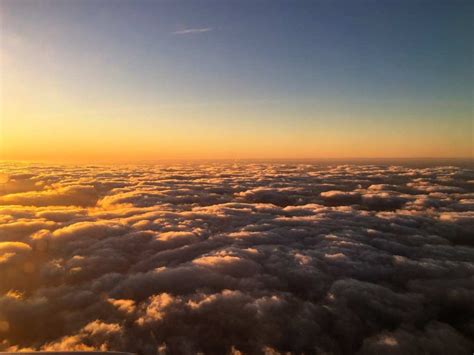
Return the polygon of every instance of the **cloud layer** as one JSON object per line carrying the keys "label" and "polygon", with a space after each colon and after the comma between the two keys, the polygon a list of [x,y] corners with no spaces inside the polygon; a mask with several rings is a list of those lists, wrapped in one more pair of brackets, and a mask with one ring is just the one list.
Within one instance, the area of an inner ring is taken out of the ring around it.
{"label": "cloud layer", "polygon": [[398,166],[353,165],[325,166],[298,164],[218,164],[159,166],[54,166],[5,163],[1,167],[8,177],[0,186],[0,350],[116,350],[147,354],[165,353],[176,354],[274,354],[290,352],[312,354],[472,354],[474,344],[474,170],[454,167],[413,168]]}

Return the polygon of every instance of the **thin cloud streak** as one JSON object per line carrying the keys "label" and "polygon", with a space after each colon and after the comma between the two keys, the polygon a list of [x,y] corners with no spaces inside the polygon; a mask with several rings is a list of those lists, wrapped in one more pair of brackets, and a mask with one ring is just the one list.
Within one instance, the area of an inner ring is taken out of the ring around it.
{"label": "thin cloud streak", "polygon": [[193,28],[181,30],[179,30],[172,33],[176,35],[197,34],[202,33],[209,32],[213,30],[213,28],[207,27],[205,28]]}

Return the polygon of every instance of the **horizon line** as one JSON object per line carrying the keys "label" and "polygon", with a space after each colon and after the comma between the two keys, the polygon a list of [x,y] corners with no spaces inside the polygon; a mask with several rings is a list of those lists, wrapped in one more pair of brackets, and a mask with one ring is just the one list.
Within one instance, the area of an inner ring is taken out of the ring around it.
{"label": "horizon line", "polygon": [[398,162],[402,161],[413,162],[447,162],[451,161],[464,162],[470,162],[474,163],[474,156],[466,157],[425,157],[421,156],[419,157],[335,157],[327,158],[323,157],[317,158],[167,158],[135,160],[93,159],[89,160],[85,159],[70,160],[56,159],[39,159],[35,160],[27,159],[0,159],[0,163],[46,164],[77,165],[97,164],[104,165],[114,164],[125,165],[156,164],[163,163],[223,162],[302,162],[361,162],[365,161],[370,162]]}

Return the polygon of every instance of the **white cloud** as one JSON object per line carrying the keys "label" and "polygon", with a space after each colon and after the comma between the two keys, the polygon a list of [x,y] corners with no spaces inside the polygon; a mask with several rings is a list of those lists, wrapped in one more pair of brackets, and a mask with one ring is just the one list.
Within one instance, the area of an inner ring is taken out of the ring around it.
{"label": "white cloud", "polygon": [[210,27],[207,27],[203,28],[191,28],[174,31],[173,34],[177,35],[196,34],[202,33],[209,32],[213,30],[214,29]]}

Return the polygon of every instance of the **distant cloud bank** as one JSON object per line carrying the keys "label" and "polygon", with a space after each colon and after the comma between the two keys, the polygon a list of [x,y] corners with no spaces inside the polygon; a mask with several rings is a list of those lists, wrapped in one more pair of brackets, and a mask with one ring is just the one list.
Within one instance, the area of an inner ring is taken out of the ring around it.
{"label": "distant cloud bank", "polygon": [[7,176],[0,185],[0,351],[35,350],[116,350],[144,354],[281,354],[285,353],[328,354],[470,354],[474,349],[474,170],[455,167],[410,168],[401,166],[349,165],[320,166],[303,164],[213,164],[162,166],[55,166],[2,163],[0,168]]}

